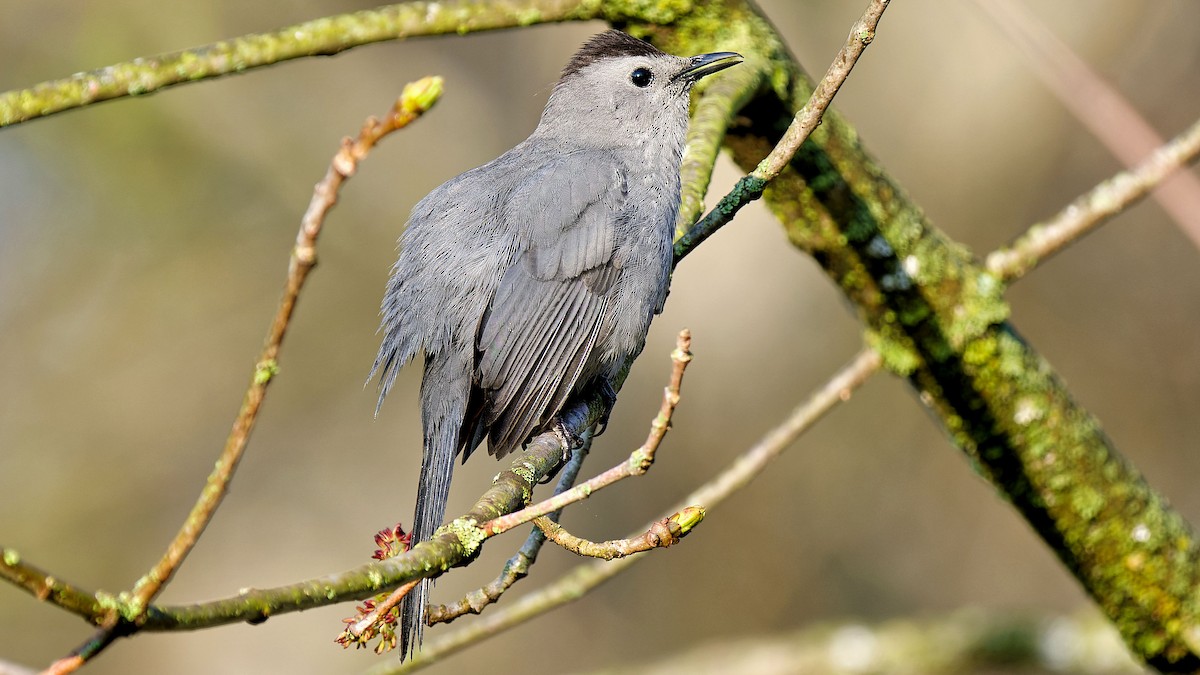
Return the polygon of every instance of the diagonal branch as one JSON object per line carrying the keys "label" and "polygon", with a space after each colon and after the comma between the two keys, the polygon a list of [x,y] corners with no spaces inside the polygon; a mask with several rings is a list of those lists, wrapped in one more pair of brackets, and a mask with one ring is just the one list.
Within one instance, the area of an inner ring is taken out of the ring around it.
{"label": "diagonal branch", "polygon": [[581,0],[445,0],[439,1],[398,3],[369,10],[324,17],[265,33],[247,35],[191,49],[125,62],[16,90],[0,93],[0,128],[107,100],[148,94],[173,86],[237,73],[293,59],[321,55],[331,55],[366,44],[417,36],[464,33],[516,27],[535,23],[594,18],[599,9],[583,10]]}
{"label": "diagonal branch", "polygon": [[[233,597],[185,606],[150,606],[141,629],[156,631],[179,631],[243,622],[257,623],[275,615],[319,607],[343,601],[364,599],[381,591],[417,579],[434,577],[474,557],[485,540],[479,524],[517,509],[526,502],[537,484],[561,464],[563,448],[558,435],[552,431],[534,437],[524,453],[514,456],[508,468],[494,477],[492,487],[481,496],[467,513],[440,528],[434,537],[397,556],[341,572],[269,589],[247,589]],[[600,420],[605,410],[605,401],[598,395],[589,399],[578,401],[560,414],[560,419],[569,431],[581,435]]]}
{"label": "diagonal branch", "polygon": [[1200,120],[1157,150],[1131,170],[1121,172],[1096,186],[1072,202],[1052,219],[1034,225],[1008,246],[994,251],[987,256],[986,265],[989,272],[1007,282],[1020,278],[1063,248],[1147,196],[1166,179],[1200,157]]}

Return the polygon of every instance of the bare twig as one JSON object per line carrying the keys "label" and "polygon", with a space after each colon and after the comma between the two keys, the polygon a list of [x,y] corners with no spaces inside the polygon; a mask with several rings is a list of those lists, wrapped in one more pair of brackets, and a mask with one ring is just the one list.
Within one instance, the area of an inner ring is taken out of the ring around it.
{"label": "bare twig", "polygon": [[[346,629],[343,635],[351,636],[355,639],[360,638],[377,627],[387,614],[401,602],[422,580],[418,579],[402,585],[393,591],[384,602],[379,604],[363,618]],[[347,644],[355,640],[343,641],[340,637],[338,641]]]}
{"label": "bare twig", "polygon": [[[865,349],[792,413],[787,419],[739,457],[716,477],[682,500],[683,504],[704,504],[711,510],[758,475],[797,438],[837,404],[848,400],[853,392],[879,369],[882,360],[875,350]],[[414,672],[464,648],[582,597],[605,581],[619,574],[645,556],[633,555],[617,560],[584,564],[548,586],[507,606],[488,613],[472,624],[425,644],[420,652],[403,664],[381,664],[368,671],[370,675],[383,675]]]}
{"label": "bare twig", "polygon": [[98,601],[97,596],[73,585],[24,561],[18,551],[5,547],[0,547],[0,577],[16,586],[25,590],[39,600],[45,601],[78,615],[93,623],[101,622],[108,613],[108,608]]}
{"label": "bare twig", "polygon": [[1158,149],[1139,165],[1128,171],[1124,171],[1101,183],[1074,201],[1052,219],[1033,226],[1007,247],[994,251],[987,256],[986,265],[989,273],[1008,281],[1018,279],[1069,244],[1146,196],[1167,177],[1200,157],[1200,120]]}
{"label": "bare twig", "polygon": [[803,143],[819,125],[824,114],[861,55],[874,39],[878,23],[890,0],[871,0],[863,15],[852,27],[845,43],[806,103],[795,115],[783,137],[751,173],[739,180],[734,189],[720,200],[717,206],[676,241],[675,249],[676,262],[725,224],[746,204],[759,198],[765,188],[787,165]]}
{"label": "bare twig", "polygon": [[582,556],[610,560],[628,556],[655,548],[665,548],[676,544],[704,519],[705,508],[697,506],[690,506],[666,518],[655,522],[642,534],[634,537],[597,543],[572,535],[557,523],[545,517],[535,518],[534,523],[550,540],[567,550]]}
{"label": "bare twig", "polygon": [[104,620],[103,625],[69,655],[57,660],[46,669],[42,675],[65,675],[74,672],[84,665],[90,659],[104,650],[120,636],[117,616],[113,614]]}
{"label": "bare twig", "polygon": [[[1153,151],[1164,144],[1164,140],[1117,89],[1106,81],[1050,30],[1023,4],[1012,0],[976,0],[978,4],[1024,56],[1037,76],[1071,113],[1127,167],[1134,167]],[[1200,248],[1200,178],[1189,172],[1179,172],[1162,181],[1152,195],[1196,247]]]}
{"label": "bare twig", "polygon": [[691,334],[685,327],[678,335],[676,348],[672,353],[673,368],[669,384],[665,389],[659,412],[651,424],[651,430],[644,444],[634,451],[627,460],[578,486],[519,511],[490,520],[480,526],[485,536],[491,537],[550,513],[560,510],[567,505],[587,499],[596,491],[629,477],[643,475],[653,463],[656,451],[669,428],[671,417],[679,401],[679,389],[684,371],[691,360],[690,346]]}

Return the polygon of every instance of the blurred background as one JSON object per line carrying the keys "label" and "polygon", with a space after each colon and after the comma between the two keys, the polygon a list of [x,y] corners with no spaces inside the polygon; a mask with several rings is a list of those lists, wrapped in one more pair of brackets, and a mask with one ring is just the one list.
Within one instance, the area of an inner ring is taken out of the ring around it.
{"label": "blurred background", "polygon": [[[79,110],[0,131],[0,540],[37,564],[89,589],[125,589],[156,560],[190,508],[228,433],[279,294],[299,218],[341,137],[386,110],[404,83],[430,73],[446,77],[446,95],[433,113],[378,147],[347,186],[320,239],[320,265],[309,280],[248,453],[218,515],[161,600],[182,604],[295,581],[368,562],[375,531],[411,517],[419,455],[418,368],[409,368],[375,420],[375,387],[364,383],[377,347],[378,305],[405,216],[415,201],[441,182],[510,148],[532,129],[558,71],[579,43],[604,27],[595,22],[376,45]],[[561,672],[565,663],[613,666],[729,639],[789,631],[817,621],[939,617],[961,608],[1053,614],[1095,611],[1072,577],[950,444],[903,383],[885,373],[800,440],[766,475],[716,510],[684,545],[658,553],[588,597],[440,665],[434,672]],[[568,511],[564,524],[593,540],[621,537],[642,526],[733,459],[859,349],[860,327],[838,292],[811,261],[790,247],[764,208],[754,204],[679,267],[668,302],[584,474],[606,469],[643,440],[665,381],[675,332],[691,327],[695,354],[672,433],[648,477],[627,481]],[[975,3],[896,2],[836,103],[878,158],[942,229],[982,257],[1121,167],[1046,89]],[[1010,293],[1014,325],[1046,356],[1119,447],[1192,523],[1200,522],[1200,414],[1200,255],[1156,204],[1140,204],[1017,284]],[[369,6],[332,0],[163,4],[149,0],[8,0],[0,27],[0,91],[80,71]],[[1200,4],[1182,1],[1068,0],[1031,7],[1041,20],[1120,90],[1161,134],[1172,136],[1200,115]],[[334,642],[350,604],[189,634],[153,634],[118,643],[88,668],[92,673],[358,672],[377,658],[367,651],[343,652]],[[89,625],[0,584],[0,659],[42,667],[92,633]],[[822,74],[865,2],[760,0],[808,72]],[[433,598],[446,602],[492,578],[525,534],[490,542],[480,562],[439,582]],[[487,486],[498,465],[482,455],[458,470],[449,511],[459,513]],[[548,546],[520,595],[574,567],[577,558]],[[738,171],[722,158],[709,204],[736,180]]]}

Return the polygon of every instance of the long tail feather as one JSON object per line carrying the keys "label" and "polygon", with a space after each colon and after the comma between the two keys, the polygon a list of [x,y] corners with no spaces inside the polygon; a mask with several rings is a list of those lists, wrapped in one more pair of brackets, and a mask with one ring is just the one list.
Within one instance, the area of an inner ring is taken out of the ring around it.
{"label": "long tail feather", "polygon": [[[465,415],[471,379],[469,362],[463,365],[455,356],[432,355],[427,357],[421,391],[424,434],[423,455],[412,531],[414,544],[428,540],[442,523],[446,510],[455,457],[460,447],[459,437]],[[400,633],[402,660],[420,647],[425,626],[424,613],[431,581],[425,579],[402,601]]]}

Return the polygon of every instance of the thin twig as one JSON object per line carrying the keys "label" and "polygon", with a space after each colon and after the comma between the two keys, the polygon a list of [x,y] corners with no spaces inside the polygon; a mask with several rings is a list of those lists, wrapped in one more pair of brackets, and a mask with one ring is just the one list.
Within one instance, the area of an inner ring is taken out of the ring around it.
{"label": "thin twig", "polygon": [[745,205],[761,197],[764,189],[787,165],[800,147],[821,122],[822,117],[865,49],[874,39],[878,23],[890,0],[871,0],[863,15],[852,27],[847,40],[806,103],[795,115],[783,137],[751,173],[739,180],[733,189],[719,201],[718,205],[676,241],[675,248],[676,262],[725,224]]}
{"label": "thin twig", "polygon": [[541,517],[534,520],[534,524],[552,541],[561,547],[578,555],[611,560],[658,548],[665,548],[676,544],[702,521],[705,515],[705,508],[698,506],[689,506],[666,518],[654,522],[643,534],[630,538],[600,542],[593,542],[571,534],[560,525],[546,517]]}
{"label": "thin twig", "polygon": [[77,670],[93,657],[103,651],[121,635],[118,629],[118,617],[114,614],[105,620],[103,625],[69,655],[57,660],[44,670],[42,675],[66,675]]}
{"label": "thin twig", "polygon": [[569,505],[586,499],[595,492],[626,478],[645,474],[654,461],[655,454],[669,427],[671,417],[679,401],[679,390],[684,372],[692,357],[690,351],[691,332],[685,328],[677,336],[676,348],[672,353],[672,372],[668,386],[664,390],[663,399],[658,414],[652,422],[650,432],[644,444],[633,452],[627,460],[574,488],[516,512],[495,518],[479,526],[487,537],[495,536]]}
{"label": "thin twig", "polygon": [[[805,431],[839,403],[849,400],[851,394],[881,368],[881,357],[874,350],[864,349],[785,420],[710,481],[683,499],[681,504],[705,504],[710,511],[758,475]],[[381,664],[369,670],[369,675],[387,675],[413,672],[476,643],[582,597],[605,581],[619,574],[645,556],[633,555],[619,560],[583,564],[548,586],[507,606],[490,612],[471,624],[425,644],[420,652],[403,664]]]}
{"label": "thin twig", "polygon": [[1052,219],[1034,225],[1007,247],[994,251],[987,256],[986,265],[990,273],[1005,281],[1012,281],[1020,278],[1050,257],[1094,228],[1146,196],[1167,177],[1200,158],[1200,119],[1182,133],[1158,149],[1139,165],[1128,171],[1124,171],[1101,183],[1075,200]]}
{"label": "thin twig", "polygon": [[[1096,72],[1023,4],[1012,0],[977,0],[977,4],[983,9],[1026,59],[1033,71],[1068,110],[1127,168],[1134,167],[1153,151],[1164,144],[1164,140],[1121,93]],[[1170,175],[1152,195],[1196,247],[1200,249],[1200,177],[1188,172]]]}
{"label": "thin twig", "polygon": [[[515,554],[506,562],[497,578],[488,584],[468,593],[454,603],[447,605],[429,605],[426,609],[426,624],[448,623],[465,614],[480,614],[485,607],[498,601],[502,595],[518,581],[527,576],[546,540],[545,534],[537,527],[533,527],[525,541]],[[554,491],[555,495],[561,494],[574,486],[590,448],[593,437],[590,430],[584,434],[583,444],[572,453],[571,459],[563,469]],[[544,516],[554,522],[558,522],[562,510]]]}
{"label": "thin twig", "polygon": [[78,615],[91,622],[97,623],[103,620],[108,613],[107,609],[98,601],[97,596],[65,581],[60,578],[24,561],[17,550],[0,546],[0,578],[28,592],[39,600],[45,601]]}
{"label": "thin twig", "polygon": [[418,579],[409,582],[399,587],[392,592],[385,601],[375,606],[375,608],[362,619],[346,629],[346,633],[354,637],[359,638],[376,627],[378,623],[410,593],[422,580]]}
{"label": "thin twig", "polygon": [[382,121],[371,118],[364,125],[356,140],[344,139],[323,180],[316,185],[312,199],[303,217],[289,263],[284,292],[237,417],[222,453],[199,498],[184,524],[158,563],[136,585],[133,592],[134,602],[144,608],[158,593],[193,547],[223,498],[247,443],[269,384],[278,370],[277,357],[305,280],[316,263],[315,247],[325,216],[337,201],[338,190],[345,180],[354,174],[358,164],[384,136],[413,122],[436,103],[442,92],[443,80],[439,77],[427,77],[406,86],[387,117]]}

